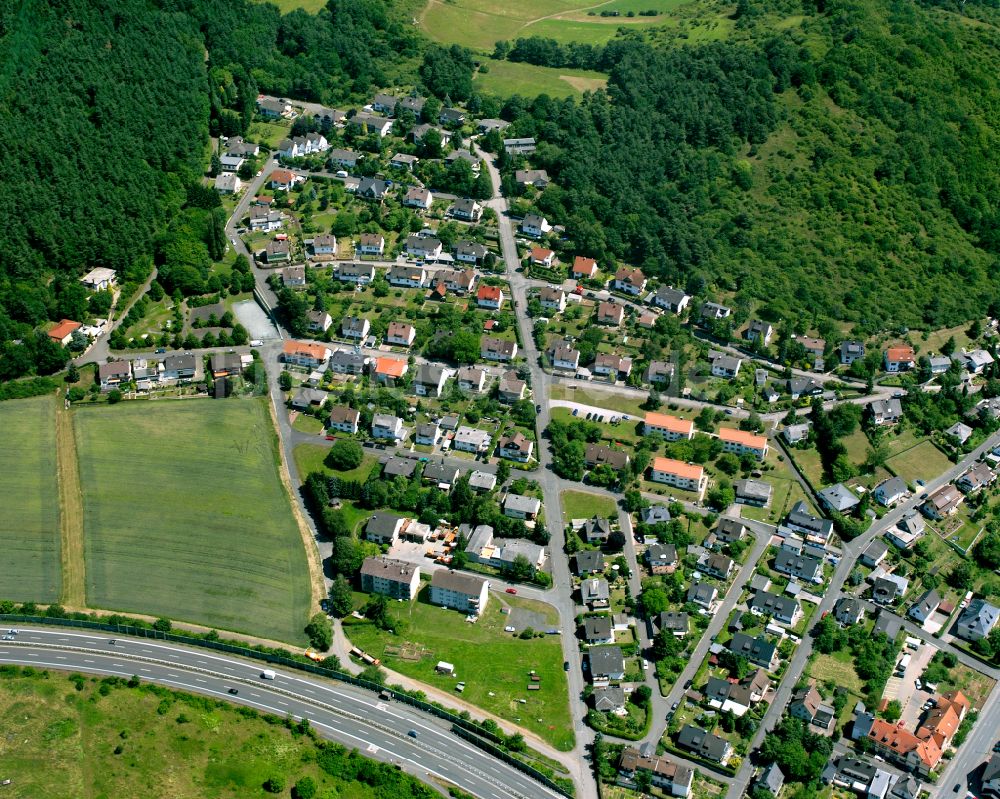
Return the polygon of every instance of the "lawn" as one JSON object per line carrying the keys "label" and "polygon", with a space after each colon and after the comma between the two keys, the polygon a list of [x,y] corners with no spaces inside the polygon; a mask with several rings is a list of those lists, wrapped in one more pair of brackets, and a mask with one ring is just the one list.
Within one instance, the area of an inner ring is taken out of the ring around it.
{"label": "lawn", "polygon": [[[639,419],[644,418],[645,412],[640,406],[644,400],[640,398],[634,399],[615,394],[593,390],[588,390],[582,387],[553,384],[550,390],[550,399],[571,401],[632,415]],[[665,406],[660,411],[685,418],[694,418],[682,409],[672,410]]]}
{"label": "lawn", "polygon": [[279,475],[277,444],[265,399],[241,401],[192,400],[181,402],[133,403],[80,409],[74,417],[83,498],[87,602],[92,607],[146,613],[297,643],[304,641],[303,629],[310,609],[310,573],[303,541]]}
{"label": "lawn", "polygon": [[[309,775],[320,789],[316,796],[368,799],[386,795],[411,796],[408,787],[417,783],[391,766],[380,766],[379,788],[331,775],[320,768],[317,743],[278,724],[241,712],[228,703],[147,686],[106,685],[95,678],[84,678],[75,683],[58,671],[30,676],[0,675],[0,717],[6,719],[2,778],[11,780],[3,796],[54,799],[65,797],[164,797],[168,799],[246,799],[269,796],[261,786],[273,774],[283,775],[288,786]],[[343,758],[334,757],[329,765],[354,774],[356,754],[345,753]]]}
{"label": "lawn", "polygon": [[475,76],[474,83],[482,92],[503,96],[518,94],[525,96],[533,96],[544,93],[557,98],[576,96],[585,91],[592,91],[604,87],[607,81],[607,76],[600,72],[576,69],[543,67],[524,63],[487,60],[489,71],[485,73],[480,72]]}
{"label": "lawn", "polygon": [[272,149],[276,148],[278,143],[283,139],[287,137],[290,130],[290,123],[262,122],[252,122],[247,136],[248,140],[258,142]]}
{"label": "lawn", "polygon": [[319,471],[348,480],[365,482],[378,458],[366,452],[363,456],[361,464],[355,469],[347,471],[337,471],[324,466],[324,459],[331,449],[320,444],[311,444],[305,443],[296,445],[293,451],[293,455],[300,478],[303,482],[308,474],[315,471]]}
{"label": "lawn", "polygon": [[312,15],[326,7],[326,0],[262,0],[278,7],[282,14],[286,14],[297,9],[301,9]]}
{"label": "lawn", "polygon": [[50,396],[0,402],[0,428],[4,433],[5,442],[0,451],[0,550],[3,554],[3,567],[0,571],[0,598],[23,601],[52,602],[59,599],[61,589],[60,566],[60,520],[56,471],[55,398]]}
{"label": "lawn", "polygon": [[[371,655],[381,658],[387,667],[440,689],[453,692],[458,681],[466,682],[462,699],[535,732],[561,750],[568,751],[575,745],[569,712],[567,680],[562,667],[563,657],[559,635],[523,640],[502,631],[509,618],[500,611],[503,604],[543,614],[546,624],[557,624],[558,617],[553,608],[543,603],[492,594],[485,611],[476,623],[469,623],[461,613],[427,604],[425,599],[430,590],[425,587],[416,603],[391,605],[391,614],[406,625],[400,636],[391,635],[367,623],[347,625],[346,632],[352,642]],[[441,660],[454,664],[456,675],[449,676],[436,673],[435,666]],[[540,677],[540,690],[527,691],[531,669]]]}
{"label": "lawn", "polygon": [[835,686],[840,686],[859,696],[864,695],[864,684],[856,672],[853,663],[853,659],[849,651],[843,650],[828,654],[816,654],[809,669],[810,675],[818,681],[831,683]]}
{"label": "lawn", "polygon": [[924,440],[915,446],[889,458],[885,465],[908,483],[912,483],[918,479],[926,481],[948,470],[954,465],[930,440]]}
{"label": "lawn", "polygon": [[322,421],[308,414],[301,413],[297,413],[291,426],[296,430],[308,434],[317,435],[323,431],[324,425]]}
{"label": "lawn", "polygon": [[949,678],[939,683],[939,691],[960,690],[968,697],[972,706],[981,709],[990,693],[995,686],[995,681],[983,674],[960,663],[951,669]]}
{"label": "lawn", "polygon": [[617,509],[613,499],[585,492],[569,490],[571,491],[563,491],[561,495],[564,517],[567,522],[572,519],[589,519],[596,515],[604,518],[617,516]]}

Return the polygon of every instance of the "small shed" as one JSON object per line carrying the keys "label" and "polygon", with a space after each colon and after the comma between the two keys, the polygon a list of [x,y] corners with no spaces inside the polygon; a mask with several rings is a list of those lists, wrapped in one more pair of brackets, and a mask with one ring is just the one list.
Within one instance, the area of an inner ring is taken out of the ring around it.
{"label": "small shed", "polygon": [[435,671],[440,674],[450,675],[454,675],[454,667],[451,663],[443,661],[439,661],[435,667]]}

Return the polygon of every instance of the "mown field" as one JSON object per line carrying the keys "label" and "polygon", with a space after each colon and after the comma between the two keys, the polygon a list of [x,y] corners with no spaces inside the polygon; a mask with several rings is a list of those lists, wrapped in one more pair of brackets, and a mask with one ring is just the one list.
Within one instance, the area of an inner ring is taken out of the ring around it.
{"label": "mown field", "polygon": [[484,62],[488,67],[488,73],[478,72],[474,79],[475,86],[482,92],[503,96],[518,94],[524,96],[532,96],[542,93],[558,98],[578,95],[585,91],[592,91],[605,87],[608,77],[600,72],[585,70],[543,67],[520,63],[488,59]]}
{"label": "mown field", "polygon": [[[563,670],[560,637],[556,635],[524,640],[502,631],[509,618],[500,612],[503,604],[535,613],[544,624],[558,624],[558,618],[553,608],[542,603],[493,594],[478,623],[468,623],[460,612],[430,605],[424,600],[430,589],[425,587],[420,599],[408,605],[393,603],[390,607],[391,616],[402,621],[404,628],[400,635],[393,635],[378,629],[371,623],[350,624],[345,630],[352,643],[382,660],[387,667],[440,689],[453,692],[459,680],[466,683],[462,699],[535,732],[564,752],[573,748],[574,738],[569,712],[567,679]],[[435,666],[441,659],[455,665],[455,677],[436,673]],[[540,677],[540,690],[528,692],[529,672],[532,668]]]}
{"label": "mown field", "polygon": [[84,508],[87,602],[92,607],[147,613],[292,642],[302,642],[310,604],[310,577],[303,543],[278,472],[276,438],[264,400],[234,401],[191,400],[182,402],[138,403],[80,409],[74,417]]}
{"label": "mown field", "polygon": [[389,766],[375,766],[383,776],[378,787],[352,780],[356,767],[371,763],[343,752],[320,753],[320,744],[252,714],[248,717],[229,704],[146,686],[107,685],[88,677],[74,681],[58,671],[28,676],[7,667],[0,671],[0,716],[5,720],[0,778],[12,781],[2,789],[5,799],[65,799],[69,797],[158,797],[162,799],[248,799],[271,796],[262,786],[271,776],[280,776],[286,785],[280,795],[288,797],[291,786],[306,776],[315,781],[317,799],[374,799],[390,789],[396,799],[426,795],[414,780]]}
{"label": "mown field", "polygon": [[3,567],[0,571],[0,599],[47,602],[58,600],[61,588],[60,569],[60,528],[55,437],[55,397],[30,398],[0,402],[0,430],[5,440],[0,450],[0,550]]}
{"label": "mown field", "polygon": [[596,515],[605,518],[617,516],[617,510],[614,500],[609,497],[592,494],[588,492],[568,490],[561,493],[564,518],[567,524],[573,519],[590,519]]}

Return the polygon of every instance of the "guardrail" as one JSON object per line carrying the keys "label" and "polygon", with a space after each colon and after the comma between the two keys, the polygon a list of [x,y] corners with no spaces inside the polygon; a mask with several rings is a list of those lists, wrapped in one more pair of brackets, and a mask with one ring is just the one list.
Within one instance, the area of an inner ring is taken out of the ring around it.
{"label": "guardrail", "polygon": [[332,679],[379,693],[387,691],[394,700],[426,712],[450,723],[457,734],[489,752],[523,773],[565,796],[573,796],[536,769],[511,755],[501,748],[504,739],[471,721],[435,705],[378,683],[361,679],[345,672],[329,669],[313,663],[306,663],[281,655],[259,651],[220,640],[210,640],[147,628],[98,622],[88,620],[0,613],[0,621],[7,623],[33,624],[43,626],[58,626],[92,630],[172,642],[219,651]]}

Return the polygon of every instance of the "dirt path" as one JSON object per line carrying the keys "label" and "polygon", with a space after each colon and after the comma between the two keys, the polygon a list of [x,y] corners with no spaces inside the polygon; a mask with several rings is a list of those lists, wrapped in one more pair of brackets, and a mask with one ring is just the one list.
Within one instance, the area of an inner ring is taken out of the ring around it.
{"label": "dirt path", "polygon": [[68,606],[84,606],[86,601],[83,514],[83,505],[74,432],[72,424],[71,412],[65,408],[61,397],[57,401],[56,422],[57,474],[59,490],[61,547],[61,572],[62,580],[61,603]]}

